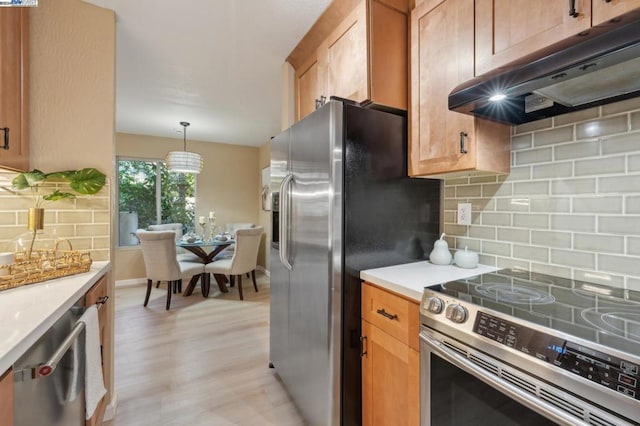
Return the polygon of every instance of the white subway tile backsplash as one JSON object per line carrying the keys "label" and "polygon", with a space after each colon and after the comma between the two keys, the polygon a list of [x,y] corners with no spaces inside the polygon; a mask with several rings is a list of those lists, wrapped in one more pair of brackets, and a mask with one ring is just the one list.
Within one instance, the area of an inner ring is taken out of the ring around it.
{"label": "white subway tile backsplash", "polygon": [[508,196],[512,195],[513,191],[511,183],[503,182],[505,183],[489,184],[482,184],[482,197],[489,198],[493,197]]}
{"label": "white subway tile backsplash", "polygon": [[444,195],[445,199],[451,198],[455,198],[455,187],[453,186],[448,186],[444,187]]}
{"label": "white subway tile backsplash", "polygon": [[597,140],[591,140],[587,141],[581,141],[573,143],[558,145],[554,146],[554,161],[571,160],[578,158],[582,158],[598,156],[600,151],[600,142]]}
{"label": "white subway tile backsplash", "polygon": [[640,112],[636,113],[631,114],[630,121],[631,119],[631,129],[634,130],[640,130]]}
{"label": "white subway tile backsplash", "polygon": [[507,226],[511,226],[511,215],[508,213],[501,213],[483,212],[482,217],[481,224],[484,225]]}
{"label": "white subway tile backsplash", "polygon": [[551,193],[554,195],[562,195],[585,194],[596,194],[596,178],[577,178],[575,179],[567,179],[555,180],[551,182]]}
{"label": "white subway tile backsplash", "polygon": [[572,234],[569,232],[549,231],[532,230],[531,233],[531,243],[537,245],[549,247],[562,248],[572,248]]}
{"label": "white subway tile backsplash", "polygon": [[549,195],[549,181],[534,181],[532,182],[517,182],[513,183],[513,194],[517,196],[518,195]]}
{"label": "white subway tile backsplash", "polygon": [[636,193],[640,188],[640,174],[632,175],[609,177],[603,177],[599,178],[599,192],[604,193]]}
{"label": "white subway tile backsplash", "polygon": [[631,153],[640,151],[640,132],[636,132],[634,133],[630,133],[603,138],[601,145],[602,147],[602,154],[605,155],[618,154]]}
{"label": "white subway tile backsplash", "polygon": [[515,152],[515,165],[522,165],[540,163],[548,162],[552,160],[553,154],[553,150],[549,146],[544,148],[540,148],[528,150],[519,151]]}
{"label": "white subway tile backsplash", "polygon": [[617,114],[628,111],[640,109],[640,97],[636,97],[638,98],[634,98],[618,102],[611,104],[604,105],[601,107],[603,116]]}
{"label": "white subway tile backsplash", "polygon": [[573,248],[577,250],[597,252],[602,252],[617,253],[624,254],[624,236],[584,234],[582,233],[574,233]]}
{"label": "white subway tile backsplash", "polygon": [[569,212],[571,208],[571,203],[570,198],[566,197],[555,197],[551,198],[532,198],[530,201],[530,208],[531,212]]}
{"label": "white subway tile backsplash", "polygon": [[599,107],[574,112],[554,117],[554,126],[560,126],[568,124],[587,120],[591,120],[599,117]]}
{"label": "white subway tile backsplash", "polygon": [[576,127],[576,133],[577,139],[585,139],[613,134],[622,133],[628,131],[628,115],[622,115],[614,116],[577,124]]}
{"label": "white subway tile backsplash", "polygon": [[[445,185],[456,191],[445,191],[446,220],[453,220],[457,202],[472,201],[474,225],[449,227],[456,244],[480,242],[481,262],[502,267],[518,266],[538,272],[612,285],[640,289],[640,98],[577,112],[514,127],[512,139],[512,169],[508,176],[496,175],[496,182],[484,177],[465,179],[446,179]],[[476,186],[482,186],[479,196],[466,194],[478,194]]]}
{"label": "white subway tile backsplash", "polygon": [[575,176],[588,176],[610,174],[623,174],[625,171],[625,158],[621,156],[613,157],[601,158],[590,160],[581,160],[575,162]]}
{"label": "white subway tile backsplash", "polygon": [[573,136],[574,130],[573,126],[566,126],[564,127],[559,127],[548,130],[536,132],[533,134],[534,146],[537,147],[549,145],[554,144],[561,142],[569,142],[573,140]]}
{"label": "white subway tile backsplash", "polygon": [[547,164],[537,165],[533,166],[532,169],[533,179],[545,179],[567,177],[573,177],[573,163],[568,161],[566,162],[559,162]]}
{"label": "white subway tile backsplash", "polygon": [[579,268],[594,268],[597,254],[588,252],[580,252],[573,250],[551,249],[551,263],[561,265]]}
{"label": "white subway tile backsplash", "polygon": [[627,237],[627,252],[626,254],[634,256],[640,256],[640,237]]}
{"label": "white subway tile backsplash", "polygon": [[513,216],[513,227],[536,229],[549,229],[549,216],[544,214],[536,214],[514,213]]}
{"label": "white subway tile backsplash", "polygon": [[496,238],[496,228],[491,226],[485,226],[471,225],[468,231],[469,237],[478,238],[476,239],[495,240]]}
{"label": "white subway tile backsplash", "polygon": [[497,205],[496,207],[498,211],[508,211],[506,212],[514,211],[529,212],[529,198],[501,198],[497,200]]}
{"label": "white subway tile backsplash", "polygon": [[515,135],[520,134],[548,128],[552,127],[552,118],[548,118],[540,120],[531,122],[515,126]]}
{"label": "white subway tile backsplash", "polygon": [[524,135],[513,136],[511,140],[511,150],[514,151],[531,148],[533,147],[533,142],[532,133],[522,134]]}
{"label": "white subway tile backsplash", "polygon": [[481,183],[493,183],[497,182],[500,175],[490,174],[486,175],[482,175],[472,176],[468,179],[470,184]]}
{"label": "white subway tile backsplash", "polygon": [[622,213],[623,200],[622,196],[595,196],[591,197],[573,197],[573,212],[576,213]]}
{"label": "white subway tile backsplash", "polygon": [[528,243],[530,240],[530,232],[528,229],[508,228],[497,228],[497,240],[502,241],[507,241],[523,243]]}
{"label": "white subway tile backsplash", "polygon": [[480,197],[482,193],[482,186],[478,184],[474,185],[460,185],[456,187],[456,196],[457,198]]}
{"label": "white subway tile backsplash", "polygon": [[482,253],[508,257],[511,256],[511,245],[507,243],[498,242],[492,241],[482,241]]}
{"label": "white subway tile backsplash", "polygon": [[533,261],[536,261],[545,263],[549,263],[549,249],[545,247],[541,247],[518,245],[513,245],[513,258],[526,259]]}
{"label": "white subway tile backsplash", "polygon": [[517,167],[513,166],[515,167],[511,167],[510,173],[506,176],[506,180],[510,182],[526,180],[531,180],[531,166],[521,166]]}
{"label": "white subway tile backsplash", "polygon": [[464,250],[466,246],[470,250],[477,252],[481,252],[481,240],[466,238],[456,238],[455,244],[454,248]]}
{"label": "white subway tile backsplash", "polygon": [[604,254],[598,254],[598,270],[615,273],[620,273],[635,276],[639,274],[640,257],[619,256]]}
{"label": "white subway tile backsplash", "polygon": [[588,216],[586,215],[582,216],[566,214],[567,215],[559,214],[552,214],[550,218],[550,226],[551,230],[566,231],[591,232],[595,232],[596,228],[596,220],[595,216]]}
{"label": "white subway tile backsplash", "polygon": [[631,234],[634,235],[640,235],[640,216],[602,216],[598,218],[598,228],[599,232],[604,233],[627,235]]}

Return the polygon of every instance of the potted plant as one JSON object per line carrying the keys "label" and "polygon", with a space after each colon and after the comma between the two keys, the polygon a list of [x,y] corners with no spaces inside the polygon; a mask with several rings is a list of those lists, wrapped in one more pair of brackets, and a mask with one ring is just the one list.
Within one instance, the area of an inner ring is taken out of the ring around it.
{"label": "potted plant", "polygon": [[[76,199],[76,194],[85,195],[93,195],[100,191],[106,183],[106,175],[94,168],[86,168],[78,170],[71,170],[48,173],[35,169],[31,171],[18,174],[12,181],[12,189],[16,191],[29,190],[34,199],[34,206],[28,209],[28,226],[30,237],[30,242],[26,251],[26,258],[30,260],[37,234],[37,230],[44,230],[44,205],[48,202],[52,202],[65,199]],[[46,186],[57,183],[67,183],[73,192],[62,191],[56,187],[51,193],[42,191]]]}

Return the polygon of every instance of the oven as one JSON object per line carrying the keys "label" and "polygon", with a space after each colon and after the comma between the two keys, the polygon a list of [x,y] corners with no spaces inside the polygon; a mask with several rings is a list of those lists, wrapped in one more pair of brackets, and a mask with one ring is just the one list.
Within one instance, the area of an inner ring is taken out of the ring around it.
{"label": "oven", "polygon": [[421,374],[421,422],[422,426],[467,425],[580,425],[607,426],[640,425],[639,367],[640,363],[640,292],[636,292],[516,270],[504,270],[425,289],[420,309],[421,322],[420,339]]}

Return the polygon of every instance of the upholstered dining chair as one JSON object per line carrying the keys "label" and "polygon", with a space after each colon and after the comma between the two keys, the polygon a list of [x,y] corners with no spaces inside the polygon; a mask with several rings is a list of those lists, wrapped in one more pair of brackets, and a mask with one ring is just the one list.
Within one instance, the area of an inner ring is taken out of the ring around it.
{"label": "upholstered dining chair", "polygon": [[167,293],[166,310],[170,308],[171,297],[172,293],[181,292],[183,277],[192,280],[196,280],[200,278],[204,272],[204,266],[202,263],[190,262],[178,262],[176,255],[175,235],[174,231],[151,231],[139,230],[135,232],[140,241],[144,260],[147,278],[147,289],[144,304],[146,308],[150,295],[153,281],[167,281],[168,285]]}
{"label": "upholstered dining chair", "polygon": [[236,232],[235,248],[233,257],[216,260],[204,266],[206,273],[229,275],[231,279],[236,276],[240,300],[243,300],[242,281],[242,274],[251,272],[255,291],[258,291],[255,275],[255,270],[257,263],[257,257],[262,234],[263,234],[263,227],[257,227],[253,228],[239,229]]}
{"label": "upholstered dining chair", "polygon": [[[148,228],[151,231],[175,231],[175,239],[176,243],[182,239],[183,235],[183,223],[168,223],[166,224],[149,225]],[[201,259],[195,254],[186,252],[183,248],[177,246],[176,250],[177,256],[178,261],[187,261],[192,262],[203,263],[202,259]]]}
{"label": "upholstered dining chair", "polygon": [[[256,224],[250,223],[228,223],[225,228],[225,232],[231,235],[235,238],[236,232],[239,229],[254,228]],[[216,258],[218,260],[226,258],[232,258],[235,250],[235,245],[231,245],[223,250]]]}

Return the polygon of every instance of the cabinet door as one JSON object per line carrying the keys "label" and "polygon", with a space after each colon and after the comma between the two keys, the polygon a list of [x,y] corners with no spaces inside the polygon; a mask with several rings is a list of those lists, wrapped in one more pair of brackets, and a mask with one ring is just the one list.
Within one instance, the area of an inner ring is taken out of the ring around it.
{"label": "cabinet door", "polygon": [[21,170],[29,169],[28,133],[28,8],[0,8],[0,128],[9,128],[9,148],[5,150],[5,132],[0,132],[0,166]]}
{"label": "cabinet door", "polygon": [[326,93],[327,99],[331,96],[335,96],[345,98],[359,102],[369,99],[368,73],[367,36],[367,25],[366,21],[367,13],[367,1],[362,1],[341,23],[330,35],[324,43],[324,59],[326,70]]}
{"label": "cabinet door", "polygon": [[311,113],[316,109],[316,100],[320,99],[321,93],[319,85],[318,67],[319,68],[317,57],[315,55],[300,67],[300,72],[296,72],[295,78],[296,80],[296,120],[299,120]]}
{"label": "cabinet door", "polygon": [[[108,306],[104,305],[98,310],[99,329],[100,339],[103,356],[103,375],[106,381],[108,373],[108,364],[104,358],[105,339],[108,337],[107,328],[107,318]],[[107,295],[107,280],[106,276],[102,276],[91,288],[85,295],[85,306],[89,307],[97,302],[101,298]],[[102,425],[107,401],[106,395],[99,403],[92,417],[86,420],[85,426],[98,426]]]}
{"label": "cabinet door", "polygon": [[363,347],[366,352],[362,359],[363,393],[363,425],[418,425],[420,421],[419,394],[419,352],[389,335],[367,322],[362,320]]}
{"label": "cabinet door", "polygon": [[[426,1],[412,11],[411,58],[412,100],[410,138],[410,175],[420,175],[472,169],[475,167],[474,130],[474,120],[472,116],[449,111],[448,106],[448,95],[459,83],[473,78],[473,8],[474,0],[446,0],[430,9],[431,3]],[[460,153],[460,132],[466,132],[467,154]]]}
{"label": "cabinet door", "polygon": [[595,26],[606,22],[617,17],[640,7],[640,0],[592,0],[592,25]]}
{"label": "cabinet door", "polygon": [[529,55],[545,49],[551,49],[555,43],[558,48],[560,42],[570,44],[576,42],[570,37],[591,28],[591,0],[575,0],[576,17],[569,15],[569,2],[556,0],[475,0],[475,21],[476,53],[475,75],[480,75],[499,67],[520,60]]}
{"label": "cabinet door", "polygon": [[0,377],[0,425],[5,426],[11,426],[14,424],[13,415],[13,372],[9,370]]}

